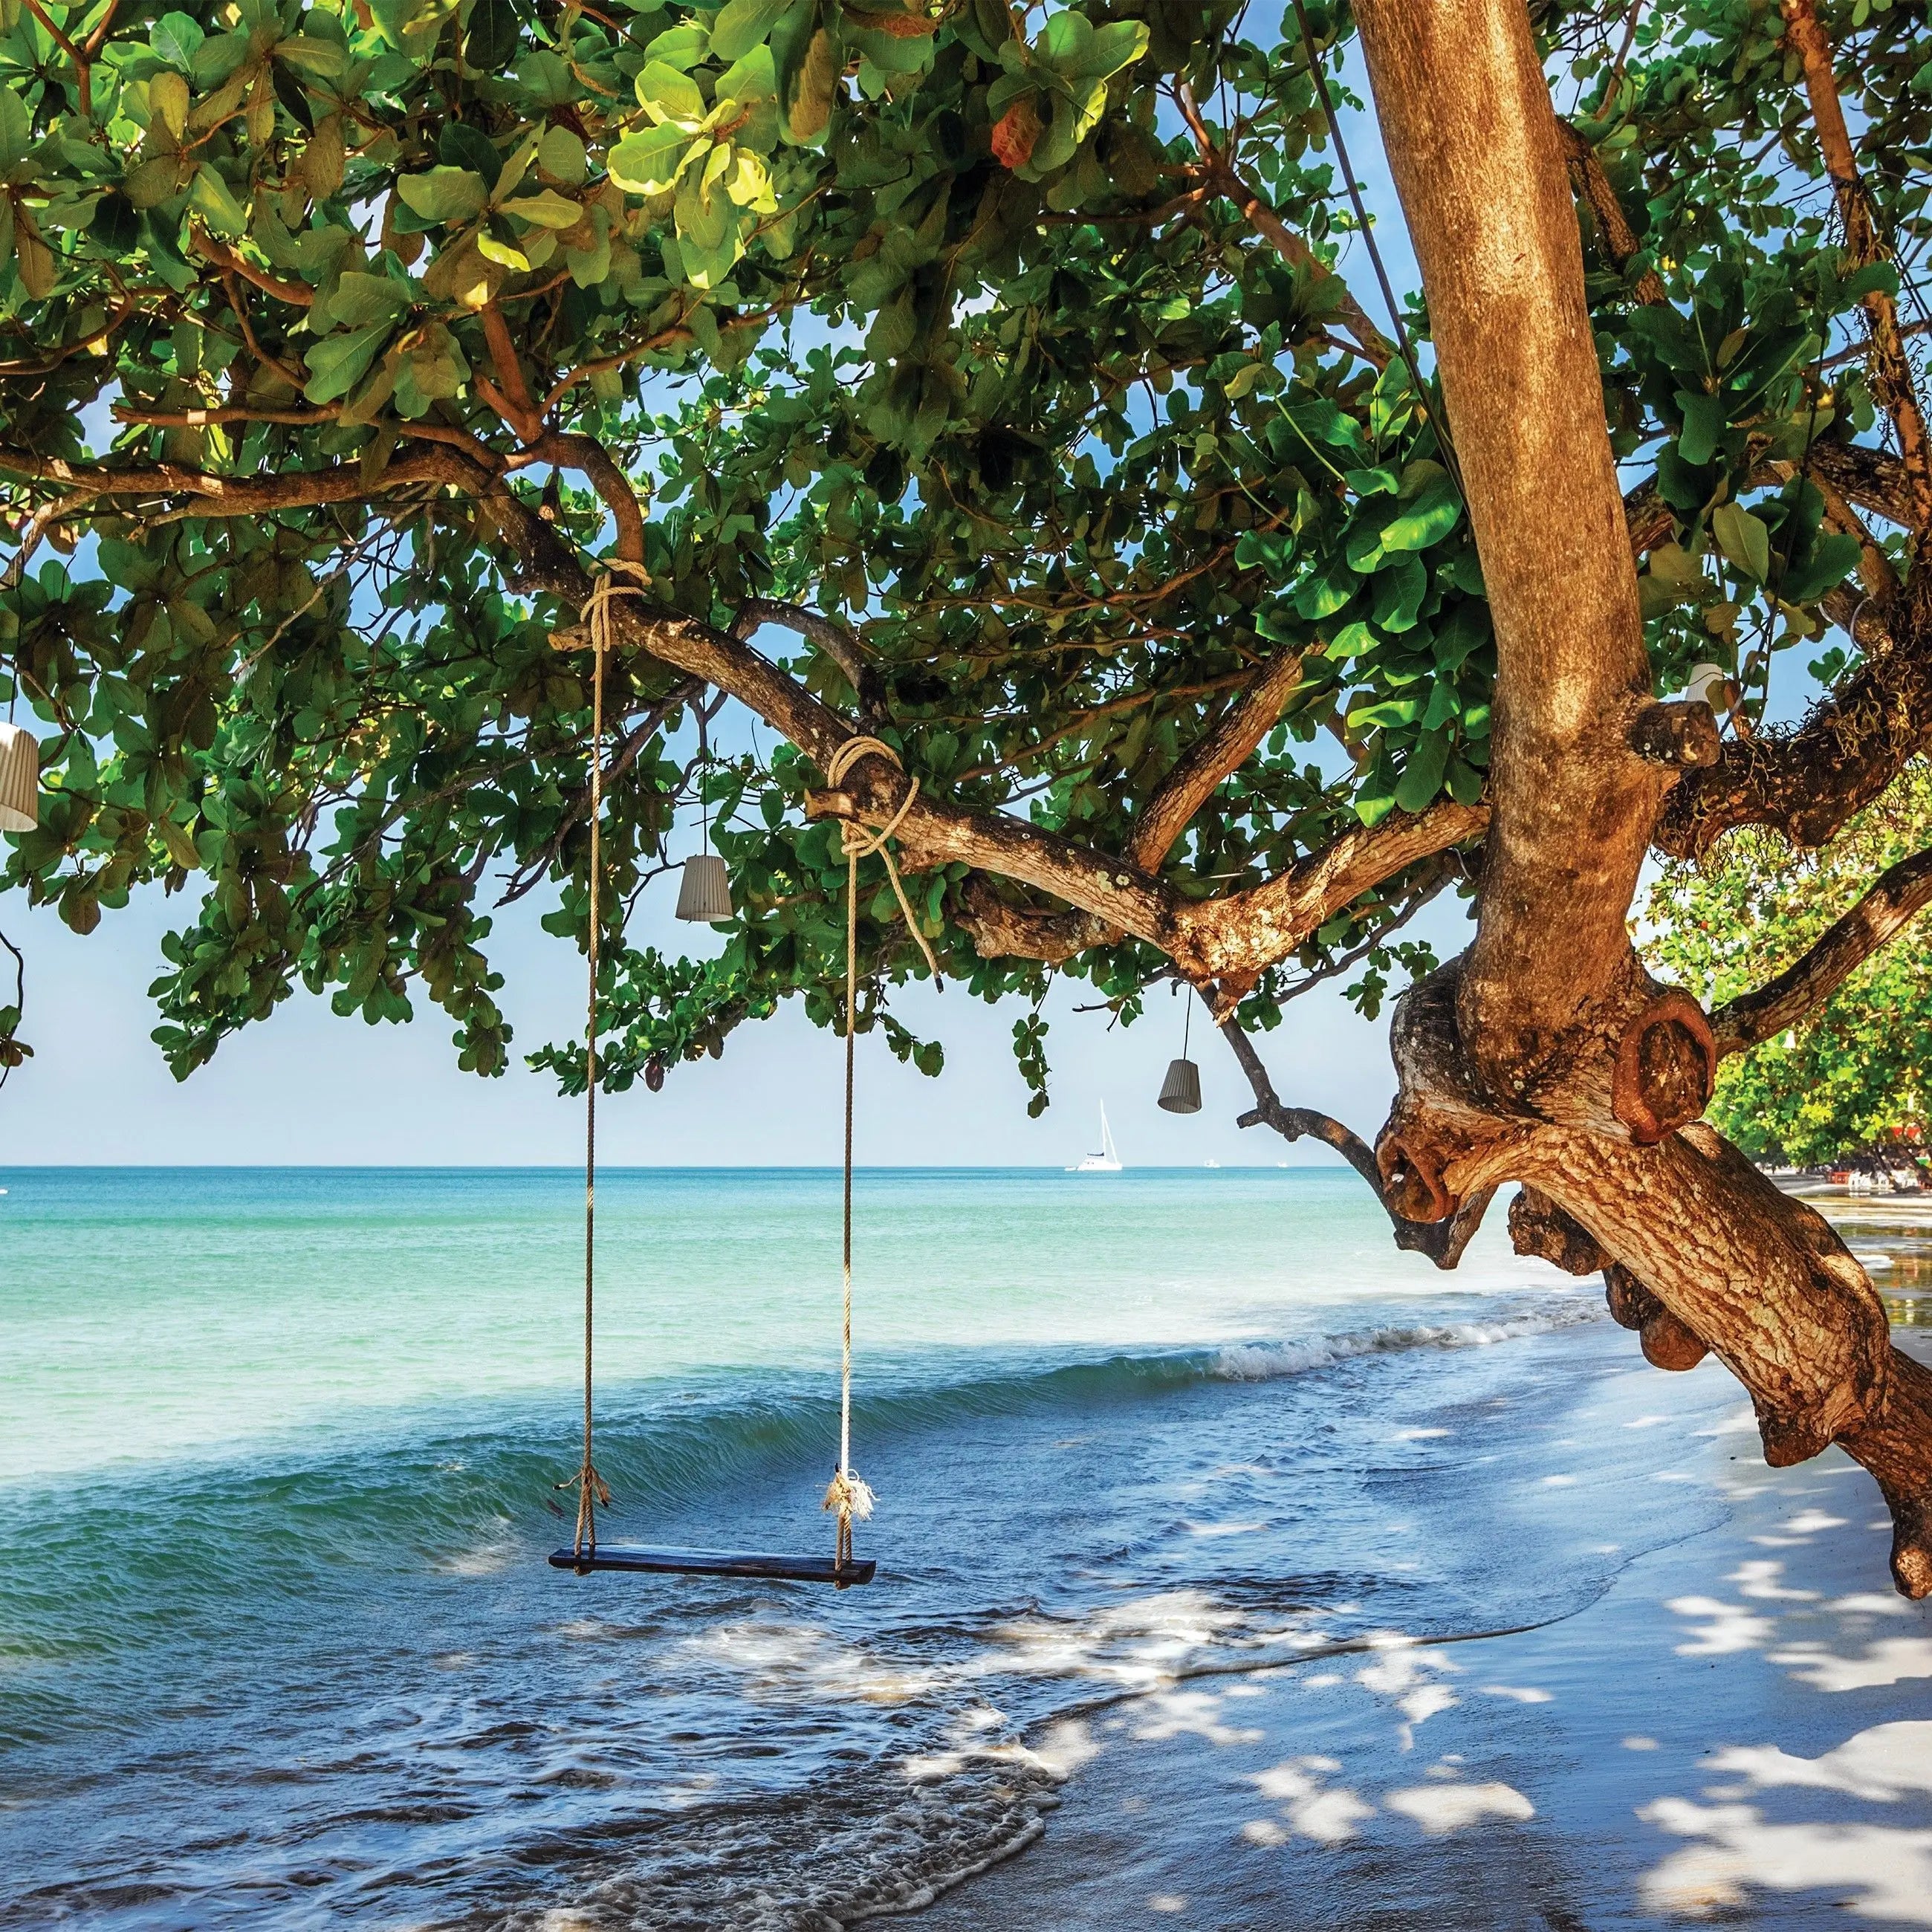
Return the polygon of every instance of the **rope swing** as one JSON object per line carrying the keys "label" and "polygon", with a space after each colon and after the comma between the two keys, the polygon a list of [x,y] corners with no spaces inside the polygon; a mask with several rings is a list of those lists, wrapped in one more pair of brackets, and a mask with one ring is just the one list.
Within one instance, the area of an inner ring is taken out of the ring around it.
{"label": "rope swing", "polygon": [[[760,1576],[833,1583],[839,1589],[872,1581],[877,1563],[854,1558],[852,1524],[872,1516],[875,1494],[850,1463],[853,1294],[853,1193],[859,863],[875,854],[882,858],[898,908],[938,986],[939,965],[910,904],[890,844],[919,793],[916,777],[886,823],[874,832],[848,820],[840,827],[847,867],[841,1384],[838,1460],[822,1506],[838,1520],[832,1559],[722,1551],[597,1546],[596,1509],[610,1504],[611,1492],[595,1466],[593,1426],[596,1135],[601,934],[603,704],[606,658],[615,640],[613,605],[620,597],[645,596],[650,580],[642,565],[615,559],[604,561],[601,579],[583,609],[595,652],[588,796],[590,825],[584,1234],[583,1449],[577,1474],[556,1486],[578,1493],[574,1544],[550,1555],[550,1564],[582,1574],[594,1570]],[[879,739],[856,735],[839,745],[826,766],[828,784],[835,789],[860,758],[879,755],[902,771],[898,753]]]}
{"label": "rope swing", "polygon": [[[938,962],[913,913],[888,842],[909,811],[919,791],[919,780],[914,777],[904,799],[885,825],[874,833],[850,820],[841,820],[842,846],[848,860],[844,1023],[845,1043],[842,1214],[842,1312],[839,1457],[836,1472],[824,1495],[822,1508],[838,1515],[835,1564],[842,1569],[852,1561],[852,1522],[870,1517],[875,1503],[874,1492],[850,1466],[850,1430],[853,1282],[853,1193],[857,936],[858,868],[862,858],[880,854],[908,930],[918,944],[937,982]],[[834,752],[826,769],[827,787],[836,790],[856,763],[866,755],[881,756],[902,771],[898,752],[880,740],[862,735],[847,739]]]}
{"label": "rope swing", "polygon": [[573,1551],[579,1562],[596,1553],[596,1506],[610,1504],[611,1492],[595,1467],[593,1458],[593,1372],[595,1252],[596,1109],[598,1081],[598,1048],[601,922],[603,701],[606,657],[614,638],[612,605],[620,597],[644,596],[650,580],[642,564],[608,558],[599,582],[582,612],[590,628],[593,652],[592,730],[589,765],[590,836],[584,1240],[583,1451],[578,1473],[557,1487],[578,1491],[578,1507]]}

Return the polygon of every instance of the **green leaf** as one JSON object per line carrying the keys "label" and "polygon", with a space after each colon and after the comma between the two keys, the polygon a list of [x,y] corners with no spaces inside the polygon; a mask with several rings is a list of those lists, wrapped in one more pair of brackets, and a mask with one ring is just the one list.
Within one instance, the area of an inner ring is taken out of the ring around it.
{"label": "green leaf", "polygon": [[11,87],[0,87],[0,175],[8,173],[25,159],[31,144],[31,128],[26,107]]}
{"label": "green leaf", "polygon": [[481,213],[488,202],[489,188],[480,175],[468,169],[440,165],[423,173],[402,176],[397,181],[397,192],[406,206],[425,220],[446,225],[467,221]]}
{"label": "green leaf", "polygon": [[649,62],[638,74],[634,88],[639,103],[656,124],[672,123],[693,134],[704,126],[707,111],[698,84],[678,70],[662,62]]}
{"label": "green leaf", "polygon": [[330,41],[316,36],[296,34],[284,38],[275,44],[274,57],[326,80],[338,77],[344,74],[348,64],[342,50]]}
{"label": "green leaf", "polygon": [[567,186],[578,186],[584,181],[587,171],[587,155],[584,142],[572,129],[560,124],[546,128],[538,146],[538,164],[543,172]]}
{"label": "green leaf", "polygon": [[674,184],[684,165],[702,151],[704,143],[695,142],[680,124],[669,122],[626,136],[610,153],[608,165],[611,179],[631,192],[647,194],[662,194]]}
{"label": "green leaf", "polygon": [[479,130],[463,122],[452,121],[444,126],[437,142],[437,159],[444,166],[476,173],[488,188],[494,188],[502,170],[502,157],[494,144]]}
{"label": "green leaf", "polygon": [[202,28],[193,17],[182,11],[170,11],[155,21],[149,30],[149,45],[160,60],[184,74],[192,71],[195,57],[207,38]]}
{"label": "green leaf", "polygon": [[503,203],[500,212],[550,230],[573,229],[583,219],[584,211],[582,205],[547,188]]}
{"label": "green leaf", "polygon": [[310,403],[320,405],[342,398],[360,380],[394,332],[392,323],[381,322],[348,332],[332,334],[309,350],[305,359],[310,376],[302,392]]}
{"label": "green leaf", "polygon": [[196,170],[190,194],[190,206],[218,234],[237,239],[247,232],[248,216],[234,198],[224,179],[212,164],[205,163]]}
{"label": "green leaf", "polygon": [[1724,403],[1721,397],[1700,392],[1678,391],[1676,397],[1684,416],[1684,426],[1678,440],[1678,452],[1685,463],[1700,467],[1708,464],[1715,454],[1726,422]]}
{"label": "green leaf", "polygon": [[350,271],[341,275],[328,301],[328,320],[335,328],[363,328],[378,322],[392,324],[406,312],[410,304],[408,293],[386,276]]}
{"label": "green leaf", "polygon": [[712,26],[710,50],[713,56],[727,62],[734,62],[764,40],[791,3],[791,0],[728,0]]}
{"label": "green leaf", "polygon": [[1448,475],[1435,465],[1417,465],[1430,471],[1413,499],[1382,530],[1381,547],[1384,553],[1421,551],[1454,530],[1461,516],[1461,501]]}
{"label": "green leaf", "polygon": [[518,82],[540,107],[548,108],[568,107],[578,99],[579,87],[567,63],[554,53],[539,49],[524,53],[516,62],[514,71]]}
{"label": "green leaf", "polygon": [[1414,628],[1428,586],[1428,574],[1419,556],[1402,554],[1384,563],[1372,578],[1372,616],[1377,626],[1386,632],[1399,633]]}
{"label": "green leaf", "polygon": [[1442,786],[1449,752],[1448,732],[1438,729],[1426,731],[1412,748],[1394,794],[1396,804],[1406,812],[1420,812],[1433,800]]}
{"label": "green leaf", "polygon": [[473,0],[464,46],[464,59],[472,69],[480,74],[496,75],[506,71],[516,56],[520,35],[520,22],[511,0]]}
{"label": "green leaf", "polygon": [[1741,572],[1760,584],[1768,580],[1770,573],[1770,544],[1768,529],[1761,519],[1733,502],[1720,505],[1711,514],[1711,529],[1726,559]]}
{"label": "green leaf", "polygon": [[1061,70],[1080,79],[1106,80],[1143,57],[1150,42],[1150,28],[1144,21],[1122,20],[1094,30],[1084,51],[1072,68],[1062,66]]}
{"label": "green leaf", "polygon": [[478,232],[474,239],[476,249],[486,259],[517,272],[529,272],[531,265],[527,256],[512,243],[500,238],[484,230]]}

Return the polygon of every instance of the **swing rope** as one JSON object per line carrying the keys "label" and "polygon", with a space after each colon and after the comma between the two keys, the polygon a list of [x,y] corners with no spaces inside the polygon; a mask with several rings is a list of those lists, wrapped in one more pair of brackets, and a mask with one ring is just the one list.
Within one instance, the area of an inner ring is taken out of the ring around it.
{"label": "swing rope", "polygon": [[[842,846],[848,860],[844,1021],[845,1042],[842,1239],[842,1313],[840,1436],[838,1466],[824,1497],[823,1508],[838,1514],[835,1565],[842,1569],[852,1560],[852,1521],[870,1517],[875,1504],[874,1492],[850,1466],[850,1432],[853,1282],[852,1256],[858,870],[861,860],[876,854],[881,856],[904,920],[938,982],[937,958],[915,918],[888,842],[908,814],[919,792],[919,779],[914,776],[904,798],[883,827],[873,832],[849,820],[841,821]],[[877,738],[860,735],[848,739],[834,752],[825,770],[828,788],[836,790],[859,759],[868,755],[881,756],[902,771],[899,755],[892,747]]]}
{"label": "swing rope", "polygon": [[584,1435],[582,1461],[578,1474],[556,1486],[578,1492],[574,1550],[579,1558],[596,1552],[596,1506],[610,1504],[611,1491],[594,1466],[592,1413],[595,1252],[596,1112],[598,1082],[598,1048],[601,919],[603,708],[604,672],[608,654],[614,640],[612,604],[622,596],[644,596],[650,581],[643,565],[620,559],[603,560],[600,581],[581,613],[589,622],[594,655],[592,722],[589,777],[590,848],[584,1236]]}

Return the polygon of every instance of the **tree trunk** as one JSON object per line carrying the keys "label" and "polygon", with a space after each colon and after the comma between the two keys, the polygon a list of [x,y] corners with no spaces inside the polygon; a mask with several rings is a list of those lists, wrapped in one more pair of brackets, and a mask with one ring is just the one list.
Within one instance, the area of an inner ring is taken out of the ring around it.
{"label": "tree trunk", "polygon": [[1547,86],[1522,0],[1358,0],[1356,13],[1394,177],[1420,264],[1444,394],[1497,635],[1493,805],[1474,941],[1465,956],[1403,996],[1393,1033],[1400,1092],[1376,1154],[1390,1211],[1412,1222],[1445,1222],[1507,1179],[1534,1190],[1512,1225],[1524,1250],[1574,1262],[1582,1236],[1612,1269],[1612,1300],[1661,1366],[1690,1366],[1708,1348],[1749,1390],[1771,1463],[1796,1462],[1837,1440],[1877,1477],[1894,1516],[1894,1578],[1908,1596],[1932,1594],[1932,1374],[1892,1348],[1883,1307],[1856,1262],[1816,1212],[1782,1194],[1698,1118],[1708,1100],[1717,1056],[1709,1024],[1694,1001],[1648,979],[1624,924],[1661,802],[1679,770],[1715,755],[1707,713],[1654,704],[1583,286],[1580,236]]}

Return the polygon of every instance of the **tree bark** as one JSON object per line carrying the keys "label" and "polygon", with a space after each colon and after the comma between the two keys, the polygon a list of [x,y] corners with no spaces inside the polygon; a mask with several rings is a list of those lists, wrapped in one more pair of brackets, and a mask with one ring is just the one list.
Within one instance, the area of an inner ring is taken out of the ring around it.
{"label": "tree bark", "polygon": [[1361,0],[1355,10],[1390,166],[1422,272],[1444,398],[1494,622],[1498,656],[1490,828],[1474,940],[1460,982],[1462,1033],[1486,1088],[1532,1104],[1577,1060],[1612,1054],[1647,993],[1624,922],[1666,778],[1631,750],[1628,728],[1651,688],[1628,526],[1607,434],[1598,360],[1585,296],[1580,237],[1549,88],[1521,0]]}
{"label": "tree bark", "polygon": [[[1527,14],[1517,0],[1358,0],[1356,12],[1391,167],[1421,267],[1443,388],[1498,638],[1492,810],[1474,940],[1467,952],[1402,997],[1391,1032],[1400,1090],[1375,1152],[1384,1204],[1401,1220],[1450,1226],[1506,1180],[1530,1190],[1511,1215],[1519,1243],[1564,1265],[1605,1266],[1612,1312],[1640,1331],[1647,1359],[1678,1370],[1714,1353],[1750,1392],[1768,1462],[1793,1463],[1838,1441],[1877,1477],[1894,1517],[1894,1580],[1908,1596],[1932,1594],[1932,1374],[1892,1348],[1884,1308],[1856,1260],[1815,1211],[1782,1193],[1697,1118],[1708,1100],[1718,1049],[1696,1004],[1644,974],[1625,925],[1643,855],[1670,786],[1715,751],[1692,708],[1654,705],[1636,599],[1630,528],[1612,461],[1563,152]],[[1828,792],[1836,811],[1924,735],[1916,704],[1867,725],[1870,748]],[[1714,770],[1694,773],[1700,823],[1727,793]]]}

